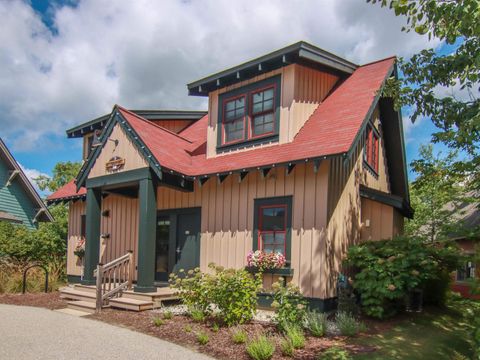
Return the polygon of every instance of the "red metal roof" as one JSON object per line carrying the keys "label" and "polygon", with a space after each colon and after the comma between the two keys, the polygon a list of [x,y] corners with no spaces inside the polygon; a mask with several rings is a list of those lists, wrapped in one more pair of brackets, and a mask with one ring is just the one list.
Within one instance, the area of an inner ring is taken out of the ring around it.
{"label": "red metal roof", "polygon": [[[207,159],[205,145],[207,136],[208,116],[205,116],[178,134],[173,133],[119,106],[119,111],[149,149],[161,166],[187,176],[209,175],[272,165],[345,153],[349,151],[368,116],[375,105],[375,100],[384,82],[392,73],[395,58],[392,57],[359,67],[320,104],[290,143],[273,145],[258,148],[254,147],[245,151],[230,153]],[[70,183],[52,195],[48,199],[58,198],[58,193],[64,197],[75,192],[75,185]]]}
{"label": "red metal roof", "polygon": [[47,202],[57,200],[55,201],[66,200],[81,197],[86,195],[86,188],[82,187],[80,189],[77,193],[76,188],[75,180],[72,180],[47,197]]}

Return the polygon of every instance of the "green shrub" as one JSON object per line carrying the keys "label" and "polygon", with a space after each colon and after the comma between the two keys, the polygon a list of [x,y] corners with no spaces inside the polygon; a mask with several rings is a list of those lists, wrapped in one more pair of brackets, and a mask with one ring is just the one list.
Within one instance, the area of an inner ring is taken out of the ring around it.
{"label": "green shrub", "polygon": [[209,341],[209,335],[204,332],[200,332],[196,334],[198,343],[201,345],[206,345]]}
{"label": "green shrub", "polygon": [[184,330],[184,331],[188,333],[192,332],[192,326],[190,325],[185,325]]}
{"label": "green shrub", "polygon": [[158,327],[159,327],[165,324],[165,323],[161,318],[157,317],[156,316],[153,320],[153,324]]}
{"label": "green shrub", "polygon": [[345,265],[354,267],[359,272],[354,276],[353,287],[361,294],[361,303],[363,311],[370,316],[381,318],[394,314],[397,309],[393,305],[403,301],[408,294],[414,289],[425,287],[427,281],[438,278],[445,273],[450,273],[458,267],[461,258],[457,247],[448,243],[425,244],[421,239],[398,237],[391,240],[365,242],[359,245],[350,247]]}
{"label": "green shrub", "polygon": [[430,305],[441,306],[445,305],[447,298],[448,293],[449,293],[452,281],[451,274],[447,272],[438,273],[438,277],[426,280],[423,287],[423,300],[424,304]]}
{"label": "green shrub", "polygon": [[283,280],[281,277],[280,280],[272,285],[273,295],[273,301],[271,305],[275,312],[275,316],[274,320],[279,328],[283,329],[284,326],[293,325],[302,325],[306,311],[306,302],[298,287],[290,282],[285,287],[283,284]]}
{"label": "green shrub", "polygon": [[195,308],[191,309],[190,310],[190,315],[193,321],[198,322],[204,322],[206,317],[204,313],[200,310]]}
{"label": "green shrub", "polygon": [[286,337],[289,339],[292,345],[295,349],[299,349],[304,348],[306,340],[302,329],[300,326],[292,325],[288,325],[284,327]]}
{"label": "green shrub", "polygon": [[253,340],[246,346],[246,350],[248,354],[252,359],[257,360],[267,360],[271,359],[273,355],[275,350],[275,346],[266,336],[262,335],[257,337]]}
{"label": "green shrub", "polygon": [[232,341],[236,344],[242,344],[247,342],[248,337],[247,333],[243,330],[237,330],[239,331],[235,331],[232,335]]}
{"label": "green shrub", "polygon": [[215,333],[217,333],[220,329],[220,328],[219,324],[215,322],[212,327],[212,331]]}
{"label": "green shrub", "polygon": [[283,356],[292,357],[294,353],[294,347],[290,339],[286,338],[283,338],[280,343],[280,348]]}
{"label": "green shrub", "polygon": [[210,315],[215,307],[218,310],[221,317],[228,326],[245,323],[251,320],[256,310],[257,302],[257,293],[261,284],[261,274],[253,276],[245,270],[225,269],[210,263],[209,267],[215,272],[212,274],[202,273],[199,269],[191,270],[184,276],[171,275],[170,282],[172,287],[178,289],[180,297],[189,308],[194,308],[200,311],[206,316]]}
{"label": "green shrub", "polygon": [[347,351],[339,347],[334,346],[319,354],[318,359],[319,360],[351,360],[352,358]]}
{"label": "green shrub", "polygon": [[323,313],[319,313],[315,311],[307,311],[305,317],[304,326],[312,335],[316,337],[320,337],[324,336],[326,331],[327,325],[327,316]]}
{"label": "green shrub", "polygon": [[337,307],[337,311],[351,314],[357,317],[360,313],[360,309],[357,303],[357,298],[355,295],[351,286],[347,285],[348,286],[344,286],[338,287],[337,294],[338,302]]}
{"label": "green shrub", "polygon": [[163,312],[163,319],[168,320],[172,319],[173,315],[173,314],[170,310],[166,310],[168,311]]}
{"label": "green shrub", "polygon": [[336,314],[335,322],[341,334],[345,336],[353,336],[366,329],[364,324],[359,322],[353,315],[346,313],[340,312]]}

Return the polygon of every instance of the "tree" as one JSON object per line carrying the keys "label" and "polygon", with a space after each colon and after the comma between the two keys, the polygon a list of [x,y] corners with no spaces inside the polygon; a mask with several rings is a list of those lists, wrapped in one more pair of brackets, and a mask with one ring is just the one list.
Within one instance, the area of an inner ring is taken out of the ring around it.
{"label": "tree", "polygon": [[422,145],[419,150],[421,158],[412,162],[411,166],[417,177],[411,184],[411,202],[415,212],[414,218],[406,223],[405,230],[407,235],[420,237],[431,242],[445,239],[453,232],[458,233],[461,223],[455,214],[459,214],[461,205],[470,200],[467,194],[465,180],[463,174],[451,170],[452,166],[457,160],[457,152],[451,152],[443,157],[441,153],[433,154],[433,145]]}
{"label": "tree", "polygon": [[[480,142],[480,102],[478,97],[480,74],[480,2],[476,0],[365,0],[369,2],[379,4],[383,7],[389,6],[397,16],[407,16],[407,25],[402,31],[414,31],[420,35],[437,38],[456,48],[452,53],[438,54],[432,49],[426,49],[412,56],[409,60],[399,59],[399,67],[404,77],[398,80],[390,79],[385,88],[385,95],[394,97],[396,107],[412,106],[412,122],[421,117],[429,117],[439,130],[431,136],[434,142],[442,142],[451,148],[464,152],[467,156],[451,165],[460,172],[469,171],[472,175],[472,184],[476,189],[480,189],[480,174],[478,170],[480,163],[478,149]],[[446,88],[452,91],[443,97],[440,90]],[[464,94],[460,96],[457,90],[462,90]]]}
{"label": "tree", "polygon": [[53,192],[57,190],[63,186],[76,177],[82,165],[80,162],[72,162],[68,161],[66,162],[60,162],[56,164],[53,170],[53,176],[49,177],[44,175],[42,175],[34,179],[37,184],[41,190],[48,190]]}

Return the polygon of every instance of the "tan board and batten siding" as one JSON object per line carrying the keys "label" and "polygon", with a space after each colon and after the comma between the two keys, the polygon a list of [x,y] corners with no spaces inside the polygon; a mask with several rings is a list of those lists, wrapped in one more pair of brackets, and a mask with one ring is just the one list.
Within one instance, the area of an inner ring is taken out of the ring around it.
{"label": "tan board and batten siding", "polygon": [[[279,135],[279,144],[291,142],[295,136],[317,107],[329,93],[338,80],[337,76],[327,73],[307,68],[296,64],[292,64],[277,70],[271,71],[247,80],[220,89],[209,93],[209,124],[207,132],[207,157],[213,157],[217,156],[216,148],[217,146],[218,99],[220,94],[230,91],[249,84],[269,78],[281,74],[280,124]],[[237,151],[244,151],[244,149],[234,150]],[[269,146],[267,144],[258,146]]]}
{"label": "tan board and batten siding", "polygon": [[[390,189],[382,135],[380,140],[379,163],[379,173],[376,177],[363,164],[364,135],[347,161],[340,157],[322,161],[316,173],[311,162],[297,165],[291,173],[287,175],[284,167],[273,168],[265,178],[258,172],[252,171],[240,182],[238,174],[229,175],[220,185],[214,177],[201,186],[195,181],[194,192],[183,192],[160,186],[157,192],[157,206],[158,210],[201,207],[201,233],[200,266],[205,271],[211,262],[227,267],[240,268],[246,266],[246,256],[253,246],[254,199],[280,196],[293,196],[292,210],[291,266],[294,271],[292,281],[298,285],[305,296],[319,298],[335,297],[336,276],[341,270],[341,262],[349,245],[374,236],[367,234],[362,223],[370,216],[370,234],[377,234],[383,222],[391,225],[390,233],[395,234],[403,225],[403,218],[395,209],[387,209],[389,220],[377,219],[373,209],[379,206],[371,204],[360,197],[359,184],[389,193]],[[218,94],[277,74],[282,74],[281,125],[279,139],[281,143],[291,141],[318,105],[328,94],[338,79],[332,75],[313,70],[294,64],[210,94],[209,101],[210,116],[207,156],[215,156]],[[138,200],[109,194],[102,202],[102,210],[109,210],[109,217],[102,216],[101,232],[110,234],[109,238],[101,240],[101,257],[103,262],[109,261],[132,249],[136,252],[138,235]],[[118,148],[109,140],[93,167],[89,177],[105,175],[105,163],[114,155],[127,159],[123,171],[146,167],[146,162],[117,124],[110,138],[120,140]],[[85,212],[85,202],[79,201],[71,204],[69,234],[68,275],[80,275],[80,267],[74,262],[73,249],[79,233],[80,215]],[[379,111],[375,109],[371,118],[380,132]],[[269,275],[264,277],[264,286],[269,287],[276,277]],[[385,235],[389,231],[380,229],[380,235]]]}

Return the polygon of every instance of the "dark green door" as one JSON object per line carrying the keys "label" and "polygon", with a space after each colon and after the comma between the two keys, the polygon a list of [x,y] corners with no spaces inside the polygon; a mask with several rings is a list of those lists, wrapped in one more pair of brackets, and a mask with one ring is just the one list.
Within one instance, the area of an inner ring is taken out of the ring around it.
{"label": "dark green door", "polygon": [[181,269],[188,270],[199,266],[200,234],[200,211],[195,211],[190,213],[179,213],[177,217],[177,230],[175,254],[175,265],[172,272],[176,272]]}
{"label": "dark green door", "polygon": [[201,213],[200,208],[190,208],[186,209],[178,209],[158,212],[157,221],[156,262],[156,267],[155,280],[161,282],[167,282],[170,272],[177,272],[181,269],[188,270],[199,266]]}

